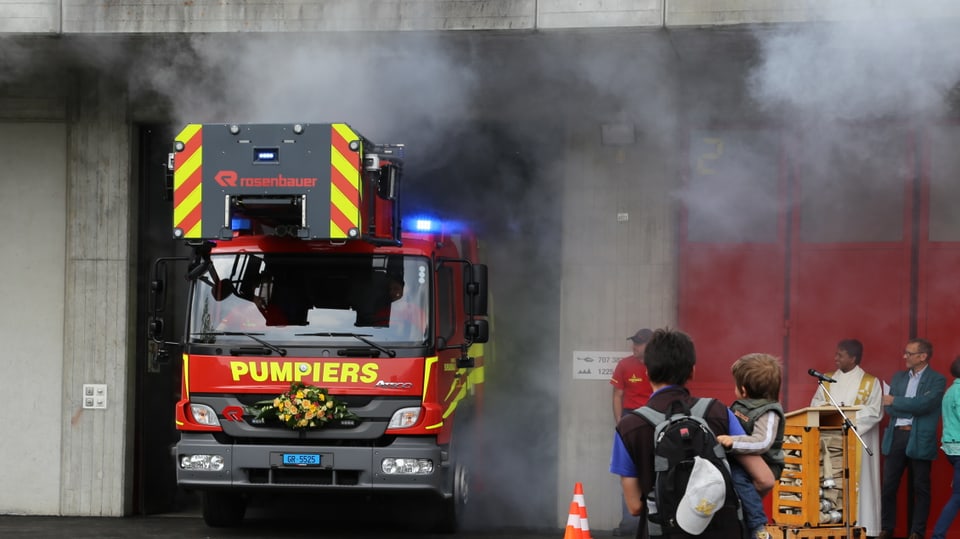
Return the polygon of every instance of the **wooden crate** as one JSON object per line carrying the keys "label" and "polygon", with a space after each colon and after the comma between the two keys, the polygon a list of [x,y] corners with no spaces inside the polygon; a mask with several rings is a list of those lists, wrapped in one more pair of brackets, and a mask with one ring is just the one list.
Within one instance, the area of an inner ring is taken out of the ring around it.
{"label": "wooden crate", "polygon": [[[847,531],[845,527],[792,528],[788,527],[771,526],[767,526],[767,531],[770,535],[770,539],[847,539]],[[865,529],[861,527],[852,527],[850,530],[850,539],[866,539]]]}
{"label": "wooden crate", "polygon": [[[835,489],[825,489],[836,500],[842,519],[838,522],[821,523],[821,484],[823,480],[821,464],[821,440],[829,439],[842,446],[842,416],[832,407],[803,408],[785,415],[784,441],[785,469],[772,491],[772,517],[775,524],[781,527],[795,529],[824,528],[841,528],[848,523],[855,524],[857,503],[856,486],[851,479],[850,492],[845,494],[842,473],[835,478]],[[852,477],[856,477],[857,453],[858,443],[852,431],[847,433],[847,455],[841,454],[837,472],[842,472],[844,462]],[[845,407],[844,413],[851,418],[859,407]],[[849,515],[844,514],[844,497],[849,498]]]}

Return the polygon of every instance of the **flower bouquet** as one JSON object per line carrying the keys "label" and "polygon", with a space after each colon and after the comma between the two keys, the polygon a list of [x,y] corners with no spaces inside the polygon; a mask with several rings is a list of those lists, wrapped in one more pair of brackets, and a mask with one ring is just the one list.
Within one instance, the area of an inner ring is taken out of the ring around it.
{"label": "flower bouquet", "polygon": [[324,389],[294,381],[288,391],[269,401],[263,401],[256,403],[255,408],[257,414],[255,419],[264,420],[275,418],[287,427],[297,430],[305,430],[325,427],[332,422],[339,423],[343,420],[355,420],[359,417],[349,411],[345,403],[338,401]]}

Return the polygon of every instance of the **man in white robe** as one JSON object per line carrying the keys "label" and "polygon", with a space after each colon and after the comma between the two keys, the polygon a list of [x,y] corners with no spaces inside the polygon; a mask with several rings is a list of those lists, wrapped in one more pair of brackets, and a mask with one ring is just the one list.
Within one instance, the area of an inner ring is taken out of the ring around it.
{"label": "man in white robe", "polygon": [[860,447],[859,478],[850,478],[858,487],[858,501],[856,525],[864,527],[866,536],[875,537],[880,533],[880,500],[881,490],[879,422],[882,418],[882,402],[883,382],[860,367],[864,346],[856,339],[839,341],[835,358],[837,370],[826,375],[836,380],[836,383],[825,382],[818,388],[811,401],[811,406],[833,406],[830,400],[823,392],[824,386],[839,406],[863,406],[853,417],[847,417],[855,424],[857,432],[873,453],[869,455],[864,448]]}

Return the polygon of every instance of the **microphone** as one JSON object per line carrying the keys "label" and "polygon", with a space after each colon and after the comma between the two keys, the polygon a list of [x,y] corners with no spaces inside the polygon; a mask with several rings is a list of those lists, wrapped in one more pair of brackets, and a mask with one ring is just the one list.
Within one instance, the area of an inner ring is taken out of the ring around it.
{"label": "microphone", "polygon": [[821,381],[825,382],[836,383],[836,380],[827,376],[824,374],[811,368],[807,371],[809,375],[819,379]]}

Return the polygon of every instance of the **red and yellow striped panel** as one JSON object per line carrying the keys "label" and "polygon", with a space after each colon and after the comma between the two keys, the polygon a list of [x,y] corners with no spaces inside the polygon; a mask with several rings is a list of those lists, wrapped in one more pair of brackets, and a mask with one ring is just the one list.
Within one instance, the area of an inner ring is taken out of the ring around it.
{"label": "red and yellow striped panel", "polygon": [[351,141],[360,141],[360,137],[346,124],[331,124],[331,176],[330,211],[330,238],[348,238],[350,229],[356,229],[358,233],[361,225],[360,218],[360,158],[362,151],[353,151],[348,148]]}
{"label": "red and yellow striped panel", "polygon": [[202,227],[202,124],[189,124],[178,134],[175,140],[185,145],[183,151],[175,152],[174,159],[174,218],[173,222],[174,228],[182,230],[182,238],[201,238]]}

